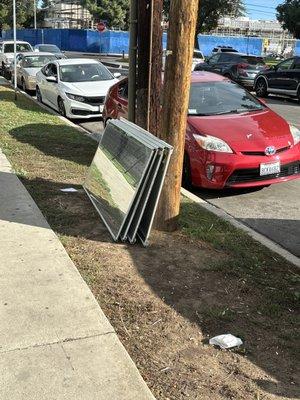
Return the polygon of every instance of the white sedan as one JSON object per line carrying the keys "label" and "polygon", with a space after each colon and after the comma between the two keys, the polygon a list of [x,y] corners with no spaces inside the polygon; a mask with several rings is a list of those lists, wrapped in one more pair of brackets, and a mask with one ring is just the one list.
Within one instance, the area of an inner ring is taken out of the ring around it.
{"label": "white sedan", "polygon": [[113,75],[105,66],[96,60],[88,59],[61,59],[47,64],[36,74],[36,93],[38,101],[42,102],[59,111],[61,115],[65,116],[71,119],[84,119],[98,117],[102,116],[103,107],[106,95],[110,87],[116,83],[120,74],[117,73]]}

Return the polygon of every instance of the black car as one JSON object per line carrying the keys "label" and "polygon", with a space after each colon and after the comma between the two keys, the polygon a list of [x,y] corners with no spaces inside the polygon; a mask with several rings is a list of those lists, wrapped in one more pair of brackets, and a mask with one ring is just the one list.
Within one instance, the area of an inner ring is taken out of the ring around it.
{"label": "black car", "polygon": [[272,67],[265,71],[258,74],[255,80],[254,86],[257,96],[262,97],[266,97],[269,93],[280,94],[287,96],[296,97],[300,100],[300,56],[287,59]]}
{"label": "black car", "polygon": [[249,88],[253,88],[254,80],[257,74],[262,70],[266,69],[267,67],[262,58],[254,55],[248,55],[241,53],[229,53],[217,53],[212,56],[204,63],[199,64],[195,67],[195,71],[204,70],[221,74]]}

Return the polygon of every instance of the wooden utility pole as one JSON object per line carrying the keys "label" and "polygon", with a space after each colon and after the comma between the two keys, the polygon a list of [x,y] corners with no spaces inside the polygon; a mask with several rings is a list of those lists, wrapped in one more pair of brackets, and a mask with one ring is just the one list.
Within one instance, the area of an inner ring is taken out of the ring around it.
{"label": "wooden utility pole", "polygon": [[137,100],[136,123],[140,126],[158,136],[160,129],[160,96],[162,88],[161,76],[162,72],[162,29],[161,24],[163,4],[163,0],[139,0],[138,5],[138,39],[137,43],[138,47],[137,89]]}
{"label": "wooden utility pole", "polygon": [[128,120],[135,123],[136,92],[136,66],[137,44],[137,0],[131,0],[130,5],[130,32],[129,55],[129,64],[128,87]]}
{"label": "wooden utility pole", "polygon": [[195,39],[195,32],[198,6],[199,0],[172,0],[170,7],[168,39],[164,83],[161,138],[174,147],[174,149],[161,196],[156,219],[156,227],[162,230],[171,231],[176,229],[180,206],[180,193],[182,174],[187,116],[190,87],[192,57]]}

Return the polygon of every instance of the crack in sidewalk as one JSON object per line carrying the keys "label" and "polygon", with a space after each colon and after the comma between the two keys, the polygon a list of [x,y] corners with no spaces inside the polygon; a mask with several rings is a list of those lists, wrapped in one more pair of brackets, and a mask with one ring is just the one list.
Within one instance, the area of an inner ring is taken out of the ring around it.
{"label": "crack in sidewalk", "polygon": [[[6,354],[12,352],[25,350],[33,348],[36,348],[48,346],[59,344],[63,344],[65,343],[78,341],[97,337],[104,336],[111,334],[116,334],[116,332],[114,331],[107,331],[109,332],[94,334],[95,335],[90,335],[79,337],[71,338],[67,338],[56,341],[43,343],[39,343],[23,347],[20,347],[2,351],[0,350],[0,354]],[[0,348],[1,349],[1,345]]]}

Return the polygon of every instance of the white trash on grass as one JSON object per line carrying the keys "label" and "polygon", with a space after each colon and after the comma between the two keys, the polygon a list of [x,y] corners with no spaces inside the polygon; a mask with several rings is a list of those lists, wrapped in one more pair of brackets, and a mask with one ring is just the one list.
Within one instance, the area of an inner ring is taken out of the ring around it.
{"label": "white trash on grass", "polygon": [[63,192],[70,193],[77,192],[78,190],[72,187],[68,188],[61,189],[59,190]]}
{"label": "white trash on grass", "polygon": [[222,334],[224,335],[219,335],[214,337],[209,340],[209,344],[218,346],[223,349],[227,349],[235,347],[241,346],[243,343],[241,339],[231,334]]}

